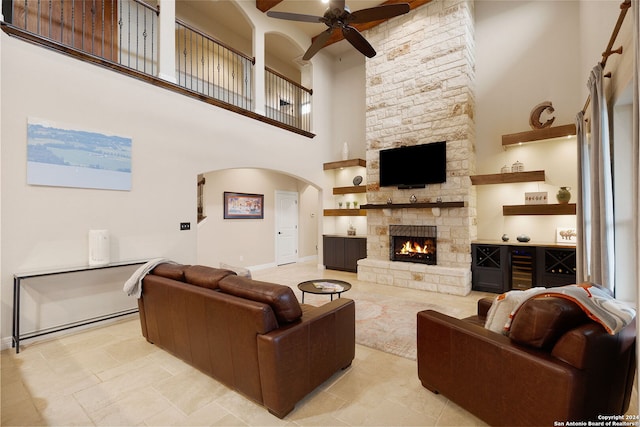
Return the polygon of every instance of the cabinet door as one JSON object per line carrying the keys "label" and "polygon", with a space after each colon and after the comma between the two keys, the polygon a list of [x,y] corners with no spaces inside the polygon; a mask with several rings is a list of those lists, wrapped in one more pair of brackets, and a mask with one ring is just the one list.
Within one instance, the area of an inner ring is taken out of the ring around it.
{"label": "cabinet door", "polygon": [[340,237],[324,236],[323,241],[324,248],[323,249],[323,260],[326,269],[344,269],[345,265],[345,253],[344,238]]}
{"label": "cabinet door", "polygon": [[575,284],[576,278],[576,252],[575,248],[561,248],[539,247],[537,251],[538,269],[538,286],[549,287],[561,286],[571,284]]}
{"label": "cabinet door", "polygon": [[357,261],[360,259],[366,258],[366,239],[362,238],[345,238],[345,263],[344,268],[348,271],[357,272]]}
{"label": "cabinet door", "polygon": [[502,293],[508,290],[508,281],[506,275],[508,267],[507,247],[500,245],[490,245],[472,244],[472,286],[473,290],[498,293]]}

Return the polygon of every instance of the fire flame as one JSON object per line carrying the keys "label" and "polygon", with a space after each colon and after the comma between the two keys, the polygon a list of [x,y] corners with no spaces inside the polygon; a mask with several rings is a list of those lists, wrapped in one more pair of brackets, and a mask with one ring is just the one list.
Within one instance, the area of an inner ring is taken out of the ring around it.
{"label": "fire flame", "polygon": [[428,254],[433,253],[433,249],[429,245],[421,246],[414,242],[413,245],[410,241],[406,241],[402,247],[399,253],[401,254],[420,253]]}

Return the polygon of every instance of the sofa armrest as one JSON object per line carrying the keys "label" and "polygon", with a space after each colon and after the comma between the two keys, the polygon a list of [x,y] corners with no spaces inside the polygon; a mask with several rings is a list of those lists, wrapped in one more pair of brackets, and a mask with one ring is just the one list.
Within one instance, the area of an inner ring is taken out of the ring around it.
{"label": "sofa armrest", "polygon": [[349,366],[355,355],[355,305],[352,299],[340,298],[305,313],[300,321],[277,329],[257,337],[261,384],[264,404],[271,413],[281,418],[294,409],[296,403],[339,370]]}
{"label": "sofa armrest", "polygon": [[477,313],[480,318],[485,319],[486,319],[487,314],[495,299],[494,297],[484,297],[480,299],[479,299],[477,303]]}
{"label": "sofa armrest", "polygon": [[417,314],[417,352],[418,374],[423,386],[436,393],[441,393],[491,425],[530,425],[533,419],[541,425],[553,425],[553,421],[575,419],[576,412],[580,407],[583,394],[584,376],[579,370],[553,357],[546,352],[513,344],[508,337],[490,331],[480,326],[427,309]]}

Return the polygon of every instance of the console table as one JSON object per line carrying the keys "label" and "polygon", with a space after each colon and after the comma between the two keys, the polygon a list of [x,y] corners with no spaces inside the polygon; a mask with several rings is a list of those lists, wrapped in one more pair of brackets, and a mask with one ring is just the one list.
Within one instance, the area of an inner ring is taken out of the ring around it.
{"label": "console table", "polygon": [[145,264],[147,260],[138,260],[107,264],[103,266],[82,266],[66,268],[54,269],[43,271],[14,274],[13,293],[12,341],[12,347],[16,347],[16,353],[20,352],[20,340],[32,338],[73,328],[94,323],[101,321],[135,313],[138,309],[134,308],[78,321],[21,335],[20,330],[20,301],[22,282],[29,279],[65,274],[126,267]]}

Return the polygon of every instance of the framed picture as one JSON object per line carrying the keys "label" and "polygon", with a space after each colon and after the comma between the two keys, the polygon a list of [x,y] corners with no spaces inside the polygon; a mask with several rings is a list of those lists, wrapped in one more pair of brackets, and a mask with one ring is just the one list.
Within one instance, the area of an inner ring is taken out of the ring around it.
{"label": "framed picture", "polygon": [[569,244],[573,245],[576,244],[576,228],[556,228],[556,244]]}
{"label": "framed picture", "polygon": [[228,192],[224,192],[224,219],[264,219],[264,195],[260,194],[252,194]]}
{"label": "framed picture", "polygon": [[132,176],[132,138],[87,130],[81,127],[56,123],[29,117],[27,124],[27,184],[31,185],[114,190],[130,191]]}
{"label": "framed picture", "polygon": [[548,202],[548,192],[525,192],[525,205],[530,205],[547,204]]}

